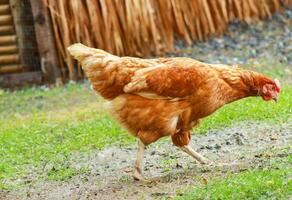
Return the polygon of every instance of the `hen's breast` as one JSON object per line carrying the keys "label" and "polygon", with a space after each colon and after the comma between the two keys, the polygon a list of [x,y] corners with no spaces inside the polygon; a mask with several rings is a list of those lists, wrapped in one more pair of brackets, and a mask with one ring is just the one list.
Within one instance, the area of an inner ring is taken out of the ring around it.
{"label": "hen's breast", "polygon": [[191,98],[191,110],[192,108],[191,120],[197,120],[206,117],[210,115],[220,108],[225,105],[227,101],[225,100],[229,98],[229,97],[232,92],[232,88],[223,81],[219,79],[210,79],[206,84],[202,84],[200,88],[198,90]]}

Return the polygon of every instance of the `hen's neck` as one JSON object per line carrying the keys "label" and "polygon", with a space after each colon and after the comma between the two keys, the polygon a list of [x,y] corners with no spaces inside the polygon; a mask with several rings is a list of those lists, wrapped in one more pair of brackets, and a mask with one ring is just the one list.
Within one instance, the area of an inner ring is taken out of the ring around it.
{"label": "hen's neck", "polygon": [[224,69],[218,70],[219,74],[219,76],[223,81],[224,86],[225,84],[225,92],[222,93],[222,98],[225,98],[226,103],[228,103],[247,97],[254,96],[258,96],[258,92],[260,87],[259,84],[259,80],[262,75],[258,73],[252,71],[240,69],[241,68],[228,68]]}

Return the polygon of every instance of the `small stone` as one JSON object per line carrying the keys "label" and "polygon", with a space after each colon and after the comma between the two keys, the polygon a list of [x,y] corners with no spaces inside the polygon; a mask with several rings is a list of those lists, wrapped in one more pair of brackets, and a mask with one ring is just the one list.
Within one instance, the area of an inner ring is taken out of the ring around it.
{"label": "small stone", "polygon": [[274,135],[271,135],[270,138],[270,140],[275,141],[273,140],[278,140],[278,136]]}
{"label": "small stone", "polygon": [[241,134],[237,133],[235,134],[237,135],[234,135],[235,140],[238,145],[244,145],[244,144]]}
{"label": "small stone", "polygon": [[201,180],[204,185],[208,185],[208,179],[206,177],[202,177]]}
{"label": "small stone", "polygon": [[264,155],[262,154],[257,154],[255,155],[254,156],[254,157],[259,158],[260,158]]}
{"label": "small stone", "polygon": [[176,168],[182,168],[182,165],[178,163],[176,164]]}

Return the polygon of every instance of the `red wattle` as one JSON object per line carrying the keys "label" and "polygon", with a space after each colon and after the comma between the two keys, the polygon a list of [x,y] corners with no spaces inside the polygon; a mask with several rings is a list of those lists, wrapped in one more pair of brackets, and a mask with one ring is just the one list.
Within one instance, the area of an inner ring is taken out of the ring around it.
{"label": "red wattle", "polygon": [[262,98],[266,101],[268,101],[272,98],[269,96],[262,96]]}

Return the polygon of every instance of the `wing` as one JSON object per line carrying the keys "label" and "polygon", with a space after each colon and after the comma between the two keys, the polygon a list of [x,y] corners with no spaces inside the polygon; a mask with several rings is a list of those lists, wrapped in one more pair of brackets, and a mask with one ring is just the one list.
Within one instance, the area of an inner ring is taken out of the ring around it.
{"label": "wing", "polygon": [[130,82],[124,87],[124,93],[138,93],[142,95],[153,96],[157,96],[171,98],[184,98],[193,94],[194,94],[203,80],[202,70],[195,66],[189,66],[185,67],[181,66],[171,66],[163,64],[159,64],[155,66],[143,69],[136,71]]}

